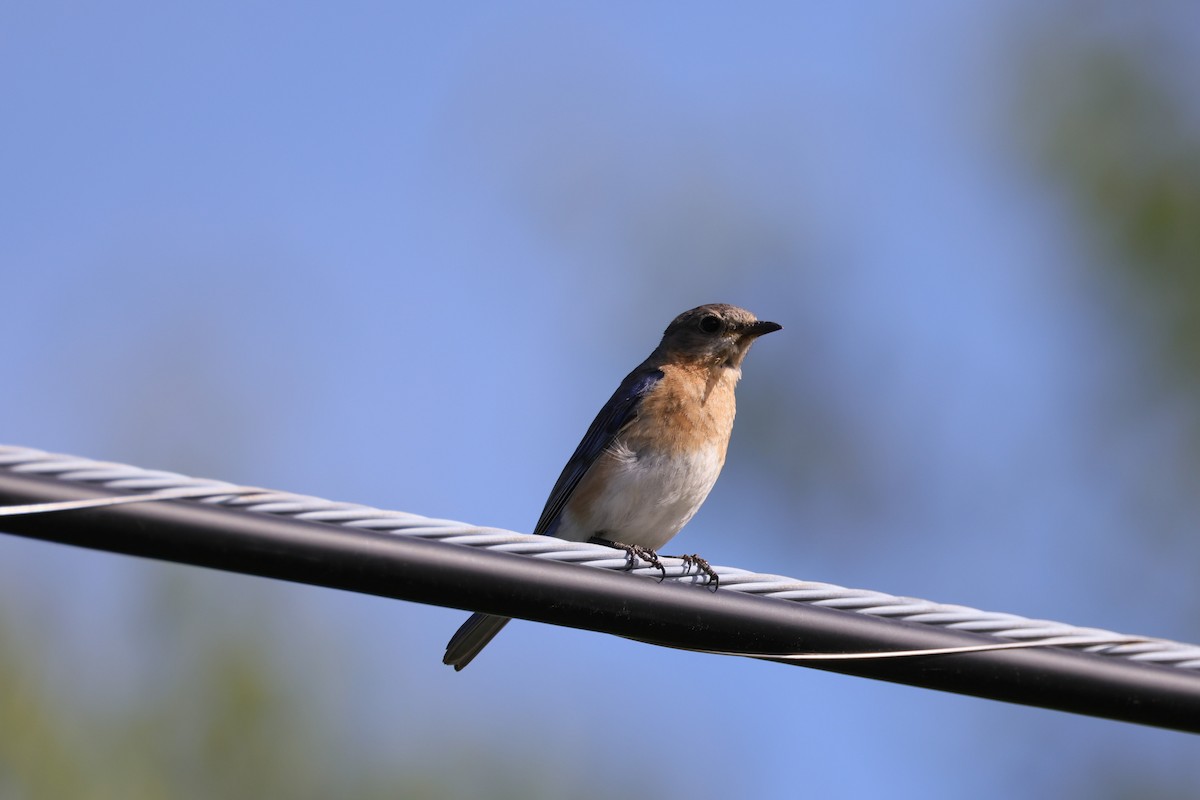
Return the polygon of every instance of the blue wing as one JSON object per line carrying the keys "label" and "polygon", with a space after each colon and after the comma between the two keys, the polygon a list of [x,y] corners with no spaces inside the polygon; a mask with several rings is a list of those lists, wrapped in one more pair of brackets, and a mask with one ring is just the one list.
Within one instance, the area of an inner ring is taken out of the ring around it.
{"label": "blue wing", "polygon": [[636,418],[641,401],[664,375],[660,370],[642,366],[630,373],[623,381],[593,421],[556,482],[534,530],[535,534],[554,535],[560,523],[563,510],[580,481],[594,462],[609,446],[619,431]]}

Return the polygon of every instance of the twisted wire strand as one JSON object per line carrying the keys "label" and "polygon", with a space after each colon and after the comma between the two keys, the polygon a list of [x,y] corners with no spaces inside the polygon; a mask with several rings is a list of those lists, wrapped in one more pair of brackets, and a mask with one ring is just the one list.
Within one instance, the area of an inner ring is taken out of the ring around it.
{"label": "twisted wire strand", "polygon": [[[628,569],[627,555],[608,547],[526,534],[303,495],[242,486],[218,480],[194,478],[176,473],[49,453],[32,448],[0,445],[0,468],[126,491],[148,493],[139,499],[177,499],[182,497],[252,512],[353,527],[614,570]],[[908,597],[714,565],[721,591],[735,591],[927,625],[973,632],[1007,640],[1002,646],[1053,646],[1074,648],[1103,655],[1200,672],[1200,646],[1156,638],[1124,635],[1101,629],[1084,627]],[[704,583],[709,579],[678,558],[661,557],[669,581]],[[662,578],[660,570],[647,565],[633,569],[634,574]],[[90,502],[94,505],[117,504],[128,497]],[[821,658],[813,653],[795,658]]]}

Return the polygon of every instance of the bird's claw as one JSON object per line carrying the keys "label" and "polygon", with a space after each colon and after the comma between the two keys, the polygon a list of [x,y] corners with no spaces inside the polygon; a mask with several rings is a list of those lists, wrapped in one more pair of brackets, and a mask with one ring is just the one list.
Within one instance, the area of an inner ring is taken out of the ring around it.
{"label": "bird's claw", "polygon": [[697,554],[688,554],[677,557],[684,563],[686,568],[696,567],[698,572],[702,573],[709,579],[708,582],[712,587],[714,592],[718,589],[720,581],[720,577],[707,560]]}
{"label": "bird's claw", "polygon": [[665,579],[666,573],[666,568],[655,551],[643,547],[639,545],[631,545],[618,542],[606,542],[611,546],[625,551],[627,558],[626,570],[633,570],[639,560],[646,562],[650,567],[657,568],[661,574],[659,580]]}
{"label": "bird's claw", "polygon": [[[657,552],[638,545],[633,545],[607,540],[597,535],[592,537],[589,541],[596,544],[601,544],[625,551],[627,561],[626,570],[632,570],[636,567],[639,560],[660,571],[660,582],[666,578],[666,568]],[[680,559],[685,567],[685,573],[694,567],[699,573],[703,573],[708,579],[708,583],[716,592],[720,582],[720,577],[707,560],[697,554],[688,554],[679,556],[667,556]]]}

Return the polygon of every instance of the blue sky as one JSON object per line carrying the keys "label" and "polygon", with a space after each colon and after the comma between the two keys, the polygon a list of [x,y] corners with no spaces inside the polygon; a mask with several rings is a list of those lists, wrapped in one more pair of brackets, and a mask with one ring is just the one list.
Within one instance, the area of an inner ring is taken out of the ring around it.
{"label": "blue sky", "polygon": [[[676,541],[717,563],[1195,642],[1191,552],[1145,528],[1176,529],[1192,505],[1145,479],[1178,459],[1179,401],[1146,399],[1141,334],[1067,202],[1029,159],[1017,103],[1028,32],[1063,21],[1035,5],[932,4],[765,4],[745,9],[660,5],[122,4],[78,9],[30,3],[0,11],[0,241],[8,390],[0,394],[4,441],[521,530],[532,526],[555,476],[597,408],[677,312],[704,302],[733,302],[786,325],[749,357],[729,465],[707,505]],[[1177,785],[1200,785],[1184,736],[780,666],[677,653],[579,632],[517,623],[462,675],[438,663],[462,613],[205,573],[215,617],[258,602],[289,623],[268,640],[294,660],[324,723],[380,758],[444,763],[470,787],[487,786],[452,754],[552,763],[547,797],[584,785],[604,797],[632,778],[663,796],[1093,796],[1097,768],[1145,770]],[[119,697],[137,679],[139,608],[157,565],[0,538],[0,590],[13,620],[49,633],[57,660],[95,659],[98,682]],[[671,699],[668,714],[639,703],[640,689]],[[635,755],[661,765],[648,775],[628,773]]]}

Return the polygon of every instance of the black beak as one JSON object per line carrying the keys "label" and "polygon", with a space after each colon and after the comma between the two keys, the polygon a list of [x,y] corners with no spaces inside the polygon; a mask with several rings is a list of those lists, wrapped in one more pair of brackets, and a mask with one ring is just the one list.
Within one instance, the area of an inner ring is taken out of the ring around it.
{"label": "black beak", "polygon": [[780,330],[784,327],[778,323],[767,321],[757,321],[745,327],[743,331],[743,336],[753,339],[766,334]]}

